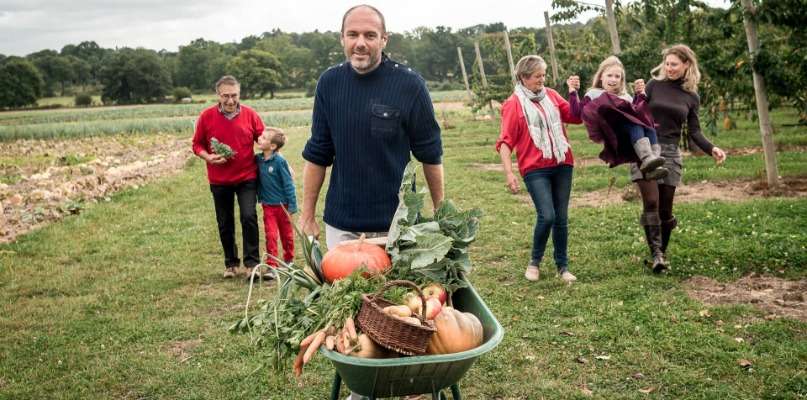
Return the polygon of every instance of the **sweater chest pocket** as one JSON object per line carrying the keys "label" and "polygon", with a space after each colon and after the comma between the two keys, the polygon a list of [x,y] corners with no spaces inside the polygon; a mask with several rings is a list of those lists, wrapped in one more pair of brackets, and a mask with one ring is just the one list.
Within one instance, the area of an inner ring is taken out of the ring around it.
{"label": "sweater chest pocket", "polygon": [[371,108],[371,133],[373,137],[384,139],[394,137],[399,133],[401,128],[400,117],[400,110],[396,108],[379,104],[373,104]]}

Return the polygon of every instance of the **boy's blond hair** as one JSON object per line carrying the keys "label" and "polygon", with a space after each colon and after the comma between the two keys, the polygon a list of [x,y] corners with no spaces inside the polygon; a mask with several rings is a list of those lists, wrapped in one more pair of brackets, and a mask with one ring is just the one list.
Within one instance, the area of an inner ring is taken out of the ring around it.
{"label": "boy's blond hair", "polygon": [[616,66],[622,70],[621,86],[620,90],[619,95],[623,95],[627,94],[626,86],[626,74],[624,66],[619,59],[615,56],[610,56],[600,63],[597,71],[594,76],[591,87],[593,89],[600,89],[605,90],[602,84],[602,76],[606,69]]}
{"label": "boy's blond hair", "polygon": [[264,134],[271,134],[270,139],[270,143],[276,145],[276,150],[280,150],[284,146],[286,142],[286,136],[282,129],[278,128],[271,127],[265,129]]}

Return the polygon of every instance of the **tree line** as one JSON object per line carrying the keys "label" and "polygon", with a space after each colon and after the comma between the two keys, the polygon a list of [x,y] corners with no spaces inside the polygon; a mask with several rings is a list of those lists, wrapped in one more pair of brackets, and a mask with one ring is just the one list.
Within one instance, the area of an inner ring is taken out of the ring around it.
{"label": "tree line", "polygon": [[[270,96],[283,89],[299,89],[312,94],[318,77],[328,67],[344,60],[338,32],[291,33],[274,30],[244,38],[239,42],[226,43],[197,39],[173,52],[136,48],[105,49],[90,41],[64,46],[61,51],[43,50],[21,57],[0,57],[0,107],[11,108],[32,105],[40,97],[90,91],[100,93],[104,102],[122,104],[160,102],[175,88],[180,87],[196,92],[210,92],[212,83],[221,75],[232,74],[242,80],[242,95],[247,98]],[[617,25],[622,45],[621,58],[626,67],[628,79],[647,78],[651,69],[661,61],[660,52],[666,46],[680,42],[689,44],[698,55],[704,77],[700,92],[712,127],[734,107],[752,104],[751,64],[755,64],[770,83],[772,106],[793,105],[807,118],[807,60],[804,56],[807,34],[802,25],[807,0],[757,0],[762,50],[752,57],[748,54],[742,23],[742,9],[735,2],[727,9],[713,8],[697,0],[640,0],[616,6]],[[477,25],[457,30],[441,26],[434,28],[421,27],[405,33],[391,33],[386,52],[391,57],[412,67],[437,88],[463,88],[457,49],[461,48],[478,108],[494,100],[502,100],[511,92],[510,73],[503,41],[504,23]],[[566,75],[577,74],[587,83],[600,62],[611,53],[605,17],[598,16],[584,23],[568,23],[592,4],[573,0],[553,0],[553,32],[560,77],[550,77],[550,83],[559,89]],[[536,53],[548,58],[546,30],[536,10],[536,26],[508,30],[514,58]],[[489,85],[483,87],[474,45],[478,43]]]}

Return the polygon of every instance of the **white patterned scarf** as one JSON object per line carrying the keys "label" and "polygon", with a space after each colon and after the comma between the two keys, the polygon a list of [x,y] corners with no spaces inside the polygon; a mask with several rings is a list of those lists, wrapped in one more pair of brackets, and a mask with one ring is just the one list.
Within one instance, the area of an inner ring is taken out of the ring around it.
{"label": "white patterned scarf", "polygon": [[[514,92],[518,98],[529,129],[530,134],[534,144],[542,153],[543,158],[549,159],[555,158],[559,163],[565,161],[565,154],[570,146],[563,133],[559,110],[546,94],[546,89],[542,88],[538,93],[534,93],[521,84],[517,82]],[[540,112],[532,100],[536,100],[545,113]]]}

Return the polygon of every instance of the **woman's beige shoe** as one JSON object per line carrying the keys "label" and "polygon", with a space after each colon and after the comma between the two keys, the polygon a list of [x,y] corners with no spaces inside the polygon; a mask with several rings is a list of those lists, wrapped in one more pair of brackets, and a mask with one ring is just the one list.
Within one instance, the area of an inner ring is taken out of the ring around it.
{"label": "woman's beige shoe", "polygon": [[560,278],[565,282],[569,284],[573,283],[577,280],[576,276],[567,271],[564,271],[564,272],[560,274]]}
{"label": "woman's beige shoe", "polygon": [[223,272],[223,278],[226,279],[230,279],[235,277],[236,275],[236,273],[237,267],[227,267],[225,270],[224,274]]}
{"label": "woman's beige shoe", "polygon": [[536,266],[531,265],[527,267],[527,268],[524,275],[527,280],[531,281],[535,281],[539,280],[540,273],[539,272],[539,268]]}

